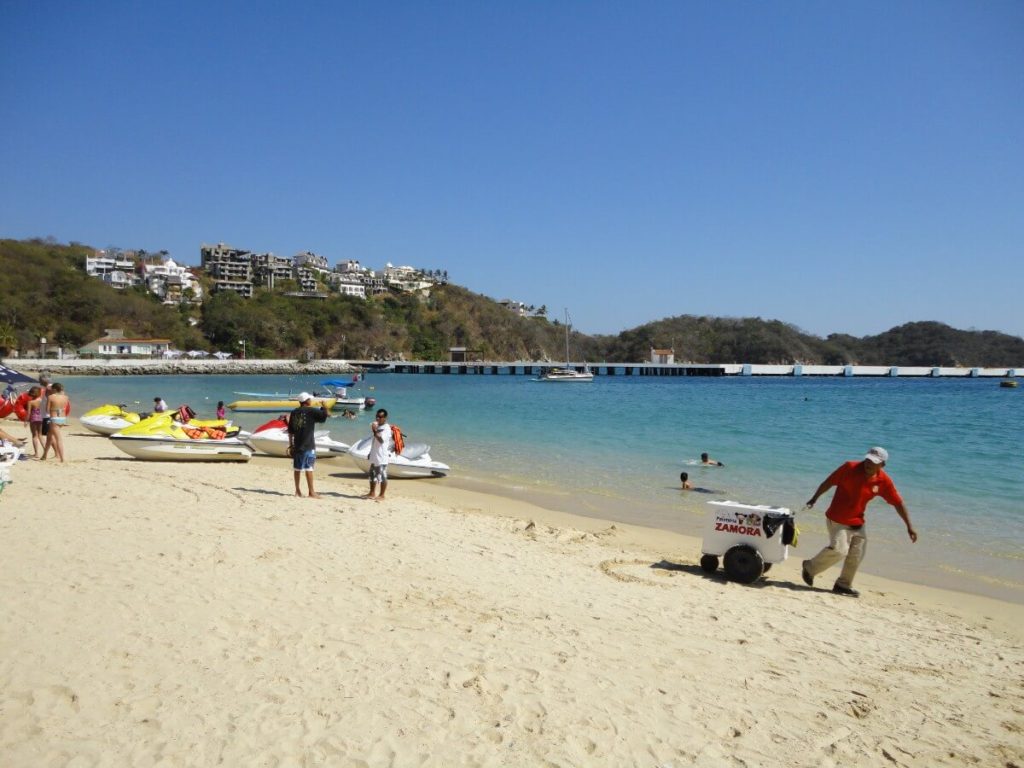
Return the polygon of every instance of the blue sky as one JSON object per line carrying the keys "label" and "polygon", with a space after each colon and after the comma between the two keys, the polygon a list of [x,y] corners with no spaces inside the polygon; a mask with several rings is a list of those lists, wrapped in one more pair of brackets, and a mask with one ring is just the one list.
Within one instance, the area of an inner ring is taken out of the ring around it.
{"label": "blue sky", "polygon": [[169,251],[179,262],[198,264],[200,244],[216,242],[288,256],[306,250],[379,268],[387,262],[448,270],[451,280],[483,294],[547,306],[554,317],[567,307],[581,332],[612,333],[679,313],[777,318],[814,333],[874,334],[913,319],[1024,334],[1024,2],[1002,2],[540,2],[0,2],[0,235]]}

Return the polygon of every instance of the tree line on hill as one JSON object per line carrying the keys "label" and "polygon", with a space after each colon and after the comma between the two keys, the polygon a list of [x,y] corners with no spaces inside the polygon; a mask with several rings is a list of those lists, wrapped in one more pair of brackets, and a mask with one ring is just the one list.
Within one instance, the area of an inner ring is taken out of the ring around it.
{"label": "tree line on hill", "polygon": [[[16,351],[35,353],[40,338],[48,338],[50,348],[76,349],[103,335],[106,328],[120,328],[133,337],[170,339],[173,348],[236,351],[244,339],[249,357],[295,358],[447,360],[450,347],[465,347],[470,359],[514,361],[558,361],[564,357],[564,326],[543,316],[522,317],[489,298],[452,284],[435,287],[427,297],[399,292],[366,299],[337,295],[326,299],[299,298],[261,289],[248,301],[228,291],[209,295],[201,305],[164,305],[141,287],[120,291],[84,274],[86,246],[43,241],[0,240],[0,357]],[[988,367],[1024,365],[1024,339],[995,331],[962,331],[937,322],[911,322],[875,336],[857,337],[837,333],[822,339],[776,319],[680,316],[651,322],[615,335],[588,335],[573,331],[570,343],[573,360],[622,363],[649,360],[651,348],[674,348],[676,362],[776,364],[786,363]]]}

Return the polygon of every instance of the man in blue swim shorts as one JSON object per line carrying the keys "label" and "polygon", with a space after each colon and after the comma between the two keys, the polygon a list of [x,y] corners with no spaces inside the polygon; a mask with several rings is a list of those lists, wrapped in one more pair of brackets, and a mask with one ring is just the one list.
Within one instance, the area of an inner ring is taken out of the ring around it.
{"label": "man in blue swim shorts", "polygon": [[315,443],[315,430],[316,424],[325,422],[328,415],[323,403],[318,409],[311,406],[312,395],[303,391],[299,396],[299,407],[293,410],[288,418],[289,452],[293,460],[295,495],[301,497],[301,476],[305,473],[308,498],[319,498],[314,487],[314,472],[316,460]]}

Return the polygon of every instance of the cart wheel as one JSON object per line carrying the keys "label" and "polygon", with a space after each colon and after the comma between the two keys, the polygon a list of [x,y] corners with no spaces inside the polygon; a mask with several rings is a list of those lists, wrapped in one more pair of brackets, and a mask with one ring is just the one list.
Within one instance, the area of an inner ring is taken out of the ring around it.
{"label": "cart wheel", "polygon": [[724,568],[729,578],[740,583],[747,584],[752,583],[762,576],[764,571],[764,563],[761,554],[750,546],[736,546],[726,552],[724,560]]}
{"label": "cart wheel", "polygon": [[767,574],[773,565],[770,563],[765,563],[764,562],[763,567],[762,575]]}
{"label": "cart wheel", "polygon": [[713,573],[717,570],[719,563],[718,557],[715,555],[710,555],[706,554],[701,557],[700,566],[703,571],[707,573]]}

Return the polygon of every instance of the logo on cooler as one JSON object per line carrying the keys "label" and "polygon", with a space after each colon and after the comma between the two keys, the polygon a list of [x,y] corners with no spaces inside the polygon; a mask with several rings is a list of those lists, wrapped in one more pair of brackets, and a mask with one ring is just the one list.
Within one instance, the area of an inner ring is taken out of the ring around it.
{"label": "logo on cooler", "polygon": [[736,513],[732,515],[726,516],[722,515],[716,516],[715,531],[733,533],[755,537],[762,537],[761,525],[762,517],[755,513]]}

